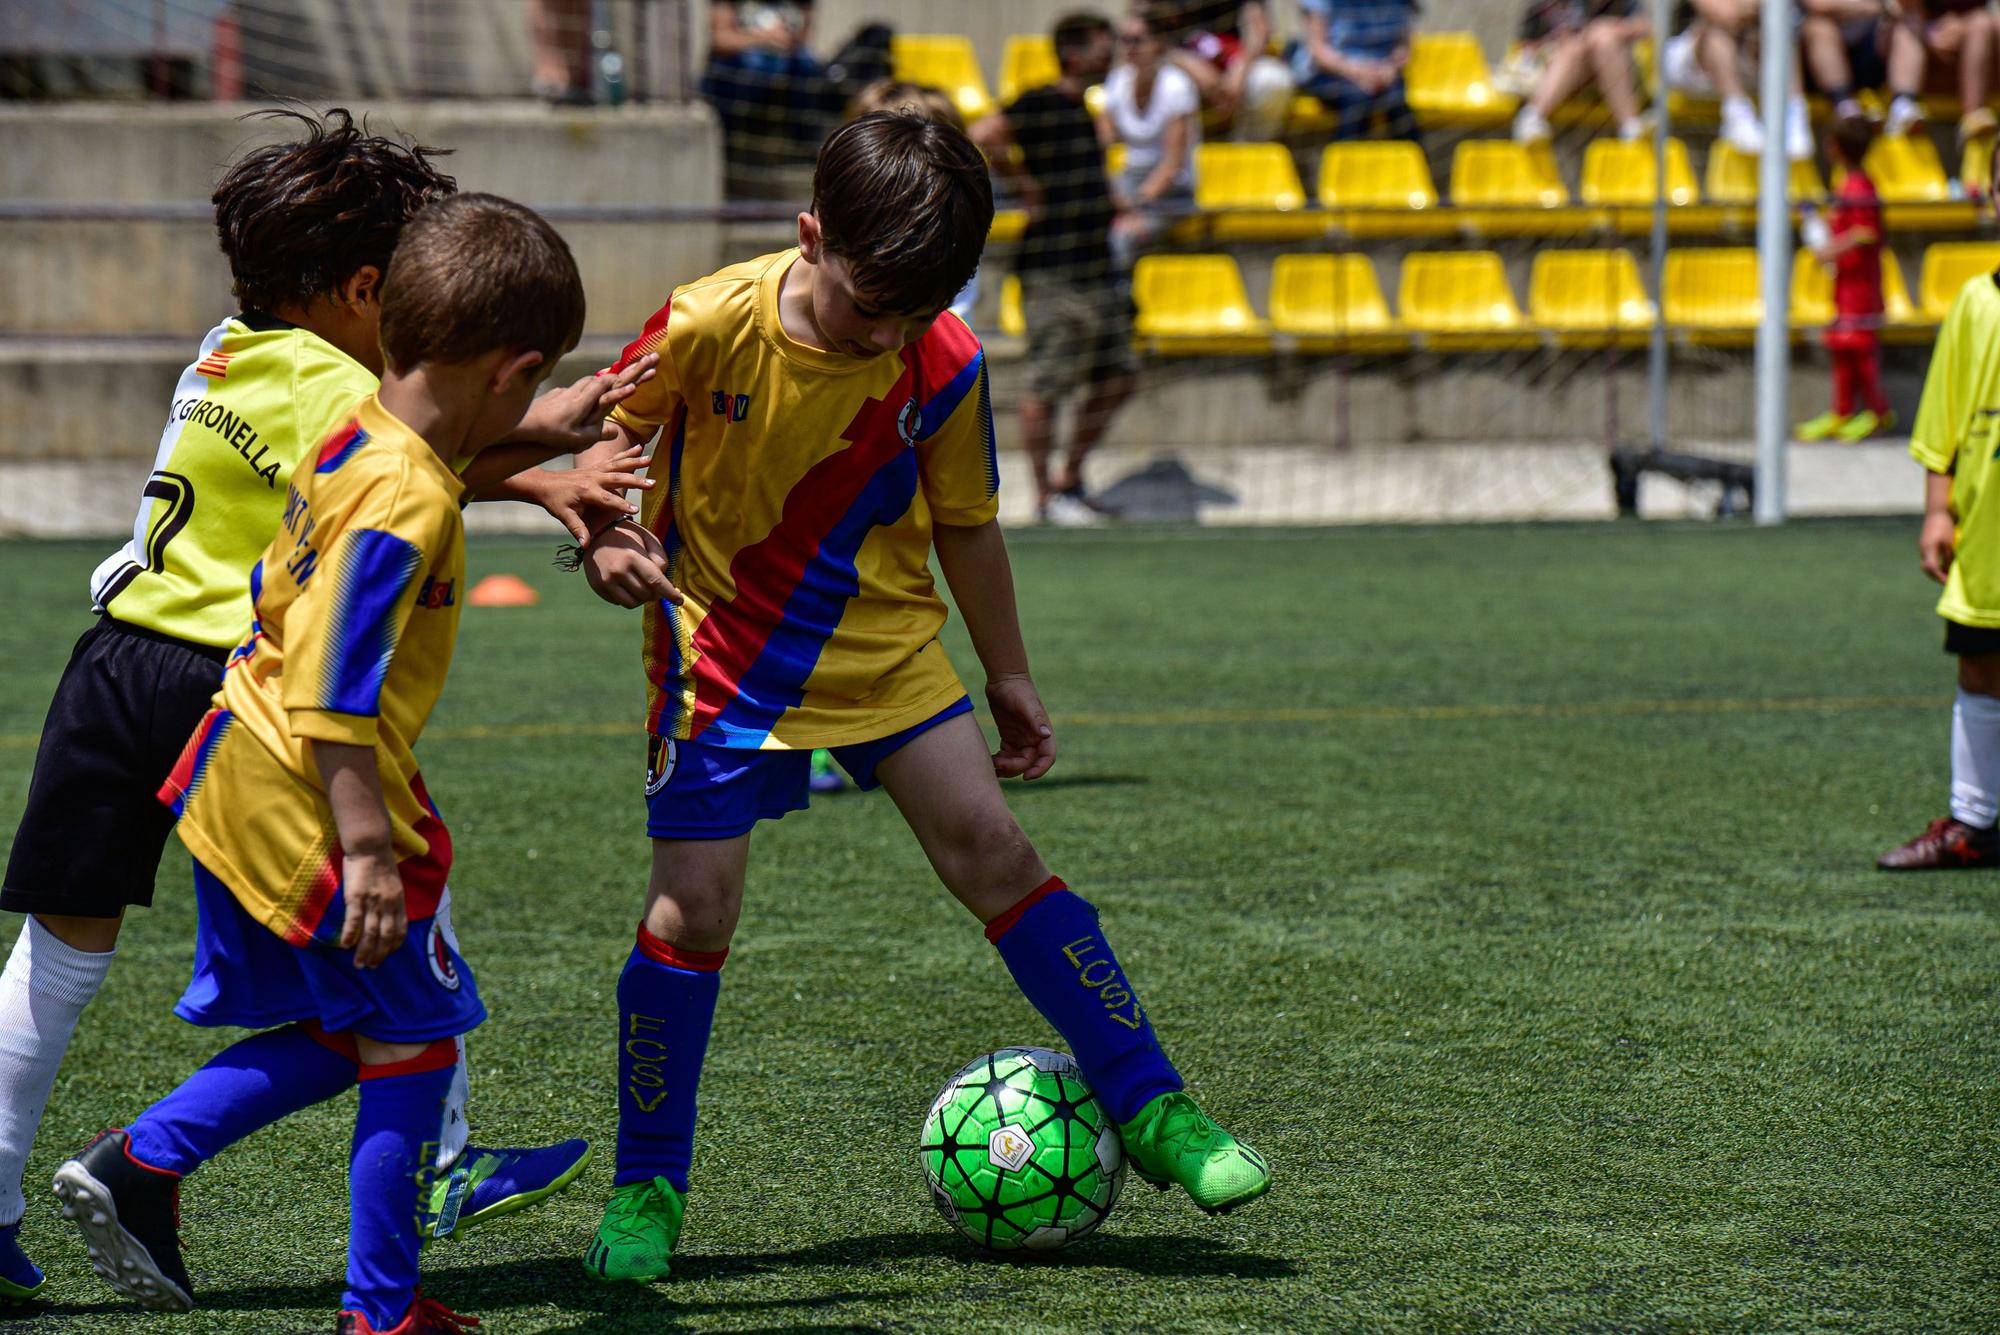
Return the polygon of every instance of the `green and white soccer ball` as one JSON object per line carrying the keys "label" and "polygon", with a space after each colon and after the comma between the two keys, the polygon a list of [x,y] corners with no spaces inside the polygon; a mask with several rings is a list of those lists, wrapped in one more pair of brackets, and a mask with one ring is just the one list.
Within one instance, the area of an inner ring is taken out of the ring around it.
{"label": "green and white soccer ball", "polygon": [[1069,1055],[1042,1048],[1014,1046],[979,1057],[952,1076],[932,1104],[923,1124],[919,1150],[921,1166],[937,1210],[954,1228],[981,1245],[997,1251],[1053,1251],[1092,1232],[1118,1201],[1126,1170],[1123,1148],[1111,1119]]}

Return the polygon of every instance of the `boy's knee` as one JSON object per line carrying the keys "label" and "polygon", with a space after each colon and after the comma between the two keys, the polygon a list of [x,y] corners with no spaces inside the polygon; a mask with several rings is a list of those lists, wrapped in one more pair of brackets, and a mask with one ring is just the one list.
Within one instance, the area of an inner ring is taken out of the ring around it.
{"label": "boy's knee", "polygon": [[950,831],[939,870],[954,890],[1004,895],[1012,890],[1030,890],[1042,865],[1038,852],[1005,808],[996,813],[985,813],[966,820]]}

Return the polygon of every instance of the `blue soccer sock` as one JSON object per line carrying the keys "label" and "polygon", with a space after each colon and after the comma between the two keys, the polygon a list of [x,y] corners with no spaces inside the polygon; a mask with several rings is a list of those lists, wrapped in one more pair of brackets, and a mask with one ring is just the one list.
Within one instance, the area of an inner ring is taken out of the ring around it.
{"label": "blue soccer sock", "polygon": [[149,1107],[129,1128],[131,1154],[149,1166],[184,1175],[253,1132],[302,1109],[335,1096],[354,1086],[358,1070],[352,1037],[326,1035],[316,1022],[305,1022],[259,1033],[220,1052],[167,1096]]}
{"label": "blue soccer sock", "polygon": [[1101,930],[1096,910],[1054,876],[986,926],[986,936],[994,943],[1024,995],[1067,1042],[1084,1075],[1115,1122],[1127,1122],[1153,1097],[1183,1088],[1181,1078],[1163,1052],[1132,987]]}
{"label": "blue soccer sock", "polygon": [[696,1111],[696,1094],[719,992],[719,973],[728,951],[700,952],[680,949],[653,936],[643,925],[618,982],[619,1028],[619,1127],[614,1185],[623,1186],[663,1176],[682,1193],[687,1191]]}
{"label": "blue soccer sock", "polygon": [[351,1221],[344,1309],[363,1312],[379,1331],[399,1324],[416,1298],[420,1236],[417,1214],[420,1191],[432,1173],[458,1057],[456,1040],[443,1038],[409,1061],[362,1067],[350,1168]]}

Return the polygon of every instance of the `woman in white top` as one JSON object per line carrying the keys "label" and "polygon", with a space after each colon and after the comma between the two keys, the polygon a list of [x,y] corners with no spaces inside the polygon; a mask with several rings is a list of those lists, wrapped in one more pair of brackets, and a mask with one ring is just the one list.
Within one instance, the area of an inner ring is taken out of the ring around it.
{"label": "woman in white top", "polygon": [[1099,118],[1099,137],[1104,144],[1121,143],[1125,149],[1124,166],[1111,183],[1114,203],[1119,212],[1110,237],[1114,257],[1125,266],[1174,219],[1193,212],[1194,154],[1200,135],[1200,98],[1194,79],[1170,61],[1161,36],[1145,16],[1131,13],[1118,24],[1118,41],[1122,59],[1106,79],[1104,109]]}

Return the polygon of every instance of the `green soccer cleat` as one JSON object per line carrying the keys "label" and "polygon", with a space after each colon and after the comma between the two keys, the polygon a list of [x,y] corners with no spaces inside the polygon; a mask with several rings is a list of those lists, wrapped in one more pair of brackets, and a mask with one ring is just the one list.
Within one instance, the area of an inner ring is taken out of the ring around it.
{"label": "green soccer cleat", "polygon": [[1198,1208],[1210,1214],[1226,1213],[1261,1197],[1270,1186],[1270,1171],[1262,1157],[1207,1117],[1187,1094],[1179,1091],[1156,1097],[1118,1129],[1132,1171],[1161,1190],[1178,1183]]}
{"label": "green soccer cleat", "polygon": [[1836,430],[1835,435],[1839,440],[1848,443],[1857,443],[1883,431],[1894,427],[1896,420],[1893,411],[1880,415],[1864,409],[1849,419]]}
{"label": "green soccer cleat", "polygon": [[447,1174],[432,1185],[420,1213],[420,1233],[426,1241],[463,1234],[470,1228],[539,1203],[572,1184],[591,1159],[588,1141],[574,1139],[532,1149],[488,1149],[468,1145]]}
{"label": "green soccer cleat", "polygon": [[599,1229],[583,1260],[588,1271],[601,1280],[648,1282],[666,1277],[685,1213],[686,1197],[662,1176],[614,1189]]}
{"label": "green soccer cleat", "polygon": [[1802,442],[1816,442],[1825,440],[1835,435],[1850,419],[1846,416],[1833,411],[1828,411],[1795,427],[1794,438]]}

